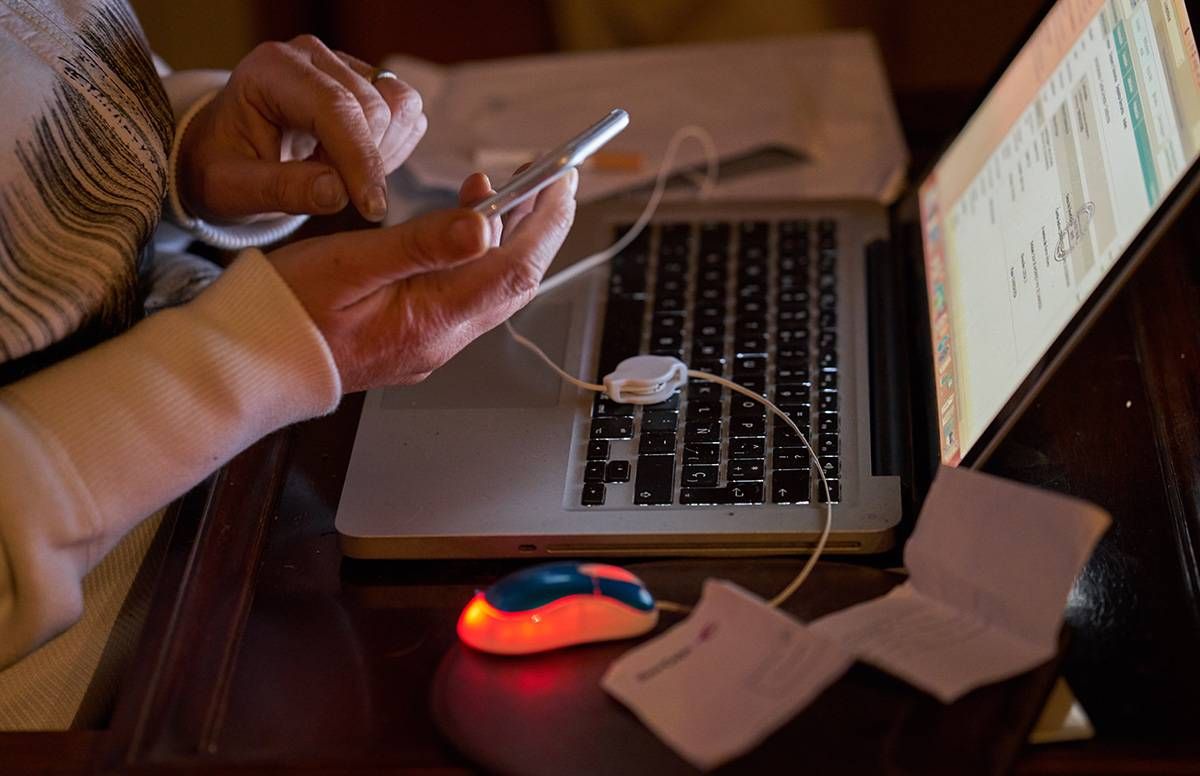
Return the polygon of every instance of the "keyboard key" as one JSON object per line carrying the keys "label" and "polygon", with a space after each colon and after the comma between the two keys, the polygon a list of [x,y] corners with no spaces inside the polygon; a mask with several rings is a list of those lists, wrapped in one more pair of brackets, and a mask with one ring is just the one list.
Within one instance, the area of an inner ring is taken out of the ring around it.
{"label": "keyboard key", "polygon": [[775,446],[772,455],[772,469],[777,470],[808,470],[810,462],[809,453],[803,446]]}
{"label": "keyboard key", "polygon": [[593,417],[617,417],[619,416],[630,417],[634,414],[634,405],[630,404],[619,404],[608,397],[607,393],[598,393],[592,405],[592,413]]}
{"label": "keyboard key", "polygon": [[657,432],[643,432],[640,438],[638,451],[640,455],[673,454],[676,448],[677,438],[675,431],[659,431]]}
{"label": "keyboard key", "polygon": [[721,438],[721,424],[720,419],[705,421],[690,421],[686,423],[685,438],[685,443],[696,443],[719,442]]}
{"label": "keyboard key", "polygon": [[829,391],[823,391],[819,393],[818,408],[820,412],[836,412],[838,409],[838,393]]}
{"label": "keyboard key", "polygon": [[810,394],[810,383],[802,382],[800,383],[781,383],[775,386],[774,395],[774,399],[777,404],[789,404],[806,403]]}
{"label": "keyboard key", "polygon": [[836,369],[838,365],[838,361],[836,351],[831,349],[821,350],[818,359],[818,364],[821,369],[828,370]]}
{"label": "keyboard key", "polygon": [[688,421],[696,421],[719,420],[721,417],[721,404],[719,400],[694,400],[689,402],[687,412],[687,417]]}
{"label": "keyboard key", "polygon": [[730,418],[729,425],[729,433],[730,437],[760,437],[765,436],[765,418],[761,416],[757,417],[743,417]]}
{"label": "keyboard key", "polygon": [[819,461],[821,468],[824,472],[826,478],[834,479],[840,477],[840,459],[835,456],[820,456]]}
{"label": "keyboard key", "polygon": [[700,287],[695,295],[698,302],[703,303],[711,303],[718,302],[725,299],[726,294],[726,290],[724,286],[707,286],[705,287]]}
{"label": "keyboard key", "polygon": [[593,440],[588,443],[587,454],[588,461],[603,461],[608,459],[610,455],[610,442],[602,440]]}
{"label": "keyboard key", "polygon": [[820,313],[819,320],[819,324],[822,330],[833,328],[837,326],[837,314],[835,310],[824,310]]}
{"label": "keyboard key", "polygon": [[738,337],[735,341],[734,347],[735,353],[738,357],[753,356],[766,356],[768,349],[768,343],[765,335],[748,336]]}
{"label": "keyboard key", "polygon": [[[825,482],[829,489],[830,498],[827,500],[836,503],[840,501],[840,480],[834,479],[827,479]],[[827,501],[825,494],[825,487],[819,478],[816,480],[817,501],[824,503]]]}
{"label": "keyboard key", "polygon": [[764,334],[768,331],[766,316],[754,316],[752,317],[739,317],[735,323],[736,330],[738,337]]}
{"label": "keyboard key", "polygon": [[766,373],[767,362],[765,357],[759,357],[749,356],[736,359],[733,363],[734,382],[739,381],[739,378],[747,376],[762,376]]}
{"label": "keyboard key", "polygon": [[818,441],[817,450],[818,456],[835,456],[839,451],[839,437],[835,434],[824,434],[819,437]]}
{"label": "keyboard key", "polygon": [[680,503],[688,505],[716,505],[739,504],[754,504],[763,502],[763,486],[761,482],[738,482],[716,487],[686,487],[681,489],[680,496]]}
{"label": "keyboard key", "polygon": [[729,443],[729,457],[732,459],[761,459],[765,453],[765,439],[761,438],[732,438]]}
{"label": "keyboard key", "polygon": [[600,483],[586,483],[583,487],[581,503],[585,506],[602,506],[605,502],[605,486]]}
{"label": "keyboard key", "polygon": [[806,470],[783,470],[772,473],[771,490],[771,500],[776,504],[808,503],[810,499],[809,474]]}
{"label": "keyboard key", "polygon": [[811,372],[807,360],[791,359],[777,360],[776,373],[776,381],[782,383],[810,385]]}
{"label": "keyboard key", "polygon": [[763,502],[763,482],[758,482],[748,481],[731,483],[725,486],[731,495],[730,503],[737,504],[755,504]]}
{"label": "keyboard key", "polygon": [[724,343],[710,342],[703,341],[695,344],[693,348],[692,355],[693,359],[715,359],[720,358],[723,362],[724,347]]}
{"label": "keyboard key", "polygon": [[730,460],[727,467],[727,478],[731,481],[761,481],[764,477],[765,466],[763,460],[739,459],[741,460]]}
{"label": "keyboard key", "polygon": [[732,497],[727,487],[719,486],[712,486],[708,487],[683,487],[680,491],[680,503],[684,505],[724,505],[732,503]]}
{"label": "keyboard key", "polygon": [[[773,426],[774,444],[777,446],[803,446],[803,442],[782,419],[775,417],[773,421]],[[794,420],[800,432],[807,438],[811,436],[811,430],[808,422],[798,422]]]}
{"label": "keyboard key", "polygon": [[835,292],[830,290],[820,294],[818,301],[818,308],[823,311],[836,309],[837,301],[837,297]]}
{"label": "keyboard key", "polygon": [[659,431],[674,431],[678,423],[678,413],[673,411],[665,410],[647,410],[643,412],[641,429],[643,433]]}
{"label": "keyboard key", "polygon": [[765,387],[766,383],[765,377],[748,375],[738,376],[736,381],[740,386],[755,393],[765,397],[766,393]]}
{"label": "keyboard key", "polygon": [[811,297],[809,290],[805,287],[799,287],[801,288],[781,289],[777,296],[777,300],[780,305],[794,304],[808,306]]}
{"label": "keyboard key", "polygon": [[766,409],[761,403],[749,397],[739,394],[735,394],[731,401],[730,415],[735,418],[746,417],[765,417]]}
{"label": "keyboard key", "polygon": [[662,350],[677,351],[682,349],[683,343],[683,338],[681,334],[677,333],[659,333],[661,334],[651,336],[649,345],[652,351],[658,351]]}
{"label": "keyboard key", "polygon": [[633,437],[633,418],[626,416],[617,417],[597,417],[592,420],[591,433],[591,439],[628,439]]}
{"label": "keyboard key", "polygon": [[709,487],[717,485],[719,468],[717,464],[695,464],[684,466],[682,474],[682,486],[699,486]]}
{"label": "keyboard key", "polygon": [[818,423],[818,433],[823,435],[828,434],[836,434],[838,431],[838,418],[836,413],[827,413],[820,413]]}
{"label": "keyboard key", "polygon": [[737,305],[737,317],[741,318],[744,317],[761,316],[767,314],[767,305],[765,300],[751,297],[751,298],[740,298]]}
{"label": "keyboard key", "polygon": [[646,405],[646,410],[671,410],[675,411],[679,410],[681,394],[677,391],[663,401],[650,405]]}
{"label": "keyboard key", "polygon": [[585,465],[584,482],[603,482],[606,468],[605,461],[590,461]]}
{"label": "keyboard key", "polygon": [[819,375],[818,386],[821,391],[837,391],[837,372],[821,372]]}
{"label": "keyboard key", "polygon": [[629,461],[625,460],[614,460],[608,462],[604,474],[604,481],[608,483],[624,483],[629,481],[631,472],[631,466]]}
{"label": "keyboard key", "polygon": [[724,358],[693,358],[690,363],[691,369],[723,377],[727,371]]}
{"label": "keyboard key", "polygon": [[720,445],[717,443],[692,443],[684,445],[684,464],[717,464],[720,460]]}
{"label": "keyboard key", "polygon": [[701,380],[690,380],[688,383],[688,391],[689,405],[695,401],[720,401],[723,395],[722,393],[724,389],[718,384]]}
{"label": "keyboard key", "polygon": [[682,314],[675,315],[665,315],[656,317],[653,321],[652,325],[651,334],[652,338],[658,336],[665,334],[680,334],[683,330],[684,324],[686,320],[686,316]]}
{"label": "keyboard key", "polygon": [[655,297],[654,306],[654,311],[656,315],[674,315],[686,309],[686,303],[682,294],[674,294]]}
{"label": "keyboard key", "polygon": [[643,455],[638,458],[634,495],[634,503],[638,505],[663,505],[672,503],[672,497],[675,460],[674,455]]}
{"label": "keyboard key", "polygon": [[713,341],[723,341],[725,334],[725,326],[723,321],[707,321],[703,322],[698,322],[693,331],[693,338],[696,340]]}

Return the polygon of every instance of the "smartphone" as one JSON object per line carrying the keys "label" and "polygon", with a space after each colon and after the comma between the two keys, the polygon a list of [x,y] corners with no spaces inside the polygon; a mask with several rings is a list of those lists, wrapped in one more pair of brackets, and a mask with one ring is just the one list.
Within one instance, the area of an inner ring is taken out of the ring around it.
{"label": "smartphone", "polygon": [[502,215],[555,181],[572,168],[581,164],[584,160],[623,130],[629,124],[629,117],[626,111],[616,108],[598,122],[552,151],[539,158],[527,169],[512,179],[494,194],[473,206],[474,211],[488,217]]}

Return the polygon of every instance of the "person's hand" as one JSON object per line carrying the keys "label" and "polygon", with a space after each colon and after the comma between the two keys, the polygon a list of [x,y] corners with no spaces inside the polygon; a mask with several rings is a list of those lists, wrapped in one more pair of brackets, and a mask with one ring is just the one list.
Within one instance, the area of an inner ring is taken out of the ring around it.
{"label": "person's hand", "polygon": [[[508,214],[502,240],[500,218],[488,220],[466,208],[437,211],[390,228],[351,232],[299,242],[272,252],[270,258],[330,345],[346,393],[378,386],[417,383],[480,335],[496,326],[533,299],[542,276],[563,242],[574,217],[577,172],[572,172]],[[486,177],[476,174],[467,179],[459,193],[464,206],[492,192]]]}
{"label": "person's hand", "polygon": [[366,219],[382,220],[387,208],[385,176],[405,160],[428,127],[418,92],[394,77],[370,81],[374,68],[346,54],[332,51],[313,36],[301,36],[287,43],[275,42],[259,45],[236,66],[223,90],[193,118],[181,142],[177,176],[183,204],[190,213],[214,222],[234,222],[264,213],[325,214],[340,211],[350,201]]}

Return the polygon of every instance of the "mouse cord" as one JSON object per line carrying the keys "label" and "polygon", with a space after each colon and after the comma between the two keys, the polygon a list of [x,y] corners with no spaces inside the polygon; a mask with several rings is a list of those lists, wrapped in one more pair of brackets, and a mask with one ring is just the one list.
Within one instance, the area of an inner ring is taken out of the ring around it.
{"label": "mouse cord", "polygon": [[[715,143],[710,133],[701,126],[687,125],[677,130],[670,139],[657,175],[653,189],[645,207],[631,228],[609,248],[592,255],[544,280],[539,287],[538,295],[548,292],[609,261],[635,240],[648,224],[659,206],[664,195],[667,181],[680,145],[689,138],[697,140],[703,146],[707,163],[706,172],[699,184],[698,198],[704,199],[709,196],[717,180],[719,162]],[[820,537],[807,562],[785,588],[767,603],[776,608],[789,599],[808,578],[823,552],[832,528],[832,505],[828,483],[818,457],[807,438],[788,415],[763,396],[732,381],[703,371],[688,369],[689,377],[713,382],[761,403],[785,423],[802,442],[817,470],[825,496],[825,520]],[[560,367],[535,343],[521,335],[507,319],[504,326],[515,341],[535,354],[564,380],[584,390],[603,393],[605,389],[603,385],[587,382],[568,373]],[[655,604],[658,610],[684,613],[691,612],[691,606],[659,599]]]}

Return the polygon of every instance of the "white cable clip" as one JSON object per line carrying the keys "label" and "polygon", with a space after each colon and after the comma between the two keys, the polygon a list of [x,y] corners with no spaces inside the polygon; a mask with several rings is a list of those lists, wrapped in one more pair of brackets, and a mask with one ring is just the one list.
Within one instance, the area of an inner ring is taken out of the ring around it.
{"label": "white cable clip", "polygon": [[639,355],[621,361],[613,372],[603,378],[604,391],[615,403],[632,404],[652,404],[664,401],[687,382],[687,366],[677,358],[665,356]]}

